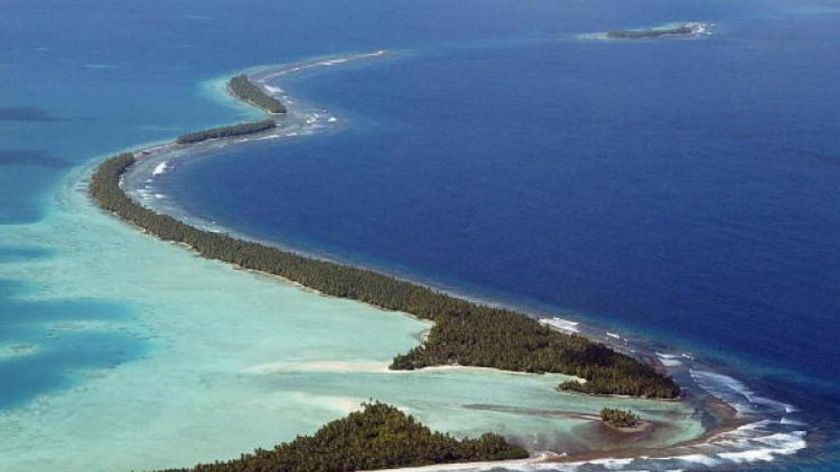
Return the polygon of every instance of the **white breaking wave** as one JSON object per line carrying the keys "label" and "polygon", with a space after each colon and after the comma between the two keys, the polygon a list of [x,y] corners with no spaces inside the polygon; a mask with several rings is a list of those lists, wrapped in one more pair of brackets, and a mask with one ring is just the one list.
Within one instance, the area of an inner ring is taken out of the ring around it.
{"label": "white breaking wave", "polygon": [[610,470],[624,470],[624,468],[632,463],[636,458],[629,458],[619,459],[607,458],[605,459],[598,459],[590,461],[589,460],[589,464],[601,465]]}
{"label": "white breaking wave", "polygon": [[711,34],[711,29],[713,25],[711,24],[695,22],[691,22],[684,25],[688,27],[692,30],[692,34],[697,35],[702,35]]}
{"label": "white breaking wave", "polygon": [[672,471],[693,470],[699,467],[704,469],[731,464],[753,464],[773,461],[778,457],[791,455],[805,447],[804,431],[796,431],[789,433],[775,433],[767,434],[763,428],[764,422],[758,422],[721,435],[710,443],[685,447],[690,451],[697,451],[669,457],[603,458],[577,462],[563,463],[539,462],[532,459],[499,463],[488,462],[419,467],[405,469],[418,472],[435,470],[488,471],[499,468],[524,472],[551,471],[620,471],[626,472],[637,471],[664,470]]}
{"label": "white breaking wave", "polygon": [[348,59],[346,58],[336,58],[338,59],[333,59],[324,61],[317,63],[317,65],[330,66],[337,64],[340,64],[348,61]]}
{"label": "white breaking wave", "polygon": [[737,463],[769,462],[774,460],[778,456],[789,456],[808,446],[805,439],[806,431],[800,430],[785,432],[774,431],[774,427],[781,423],[771,420],[764,420],[749,424],[727,433],[721,434],[715,443],[732,450],[717,453],[718,458]]}
{"label": "white breaking wave", "polygon": [[757,406],[764,406],[773,409],[778,414],[795,412],[796,408],[791,405],[766,398],[758,395],[741,382],[729,376],[708,371],[690,370],[691,378],[702,388],[714,396],[731,405],[741,414],[757,411]]}
{"label": "white breaking wave", "polygon": [[[708,467],[712,467],[719,464],[719,461],[709,456],[702,454],[691,454],[680,456],[673,458],[681,462],[692,464],[696,464]],[[672,458],[664,458],[660,460],[668,460]]]}
{"label": "white breaking wave", "polygon": [[805,426],[805,423],[801,421],[795,420],[793,420],[787,417],[783,417],[780,421],[780,424],[784,425],[801,426]]}
{"label": "white breaking wave", "polygon": [[257,138],[254,139],[254,141],[259,141],[275,139],[281,136],[282,135],[278,134],[274,133],[276,134],[272,134]]}
{"label": "white breaking wave", "polygon": [[[551,463],[530,463],[523,461],[512,467],[505,463],[504,468],[521,471],[560,470],[601,470],[612,471],[661,470],[667,466],[671,470],[681,470],[685,467],[691,470],[697,467],[708,468],[730,464],[753,464],[773,461],[780,457],[789,456],[806,447],[805,431],[794,431],[786,433],[772,432],[773,421],[760,421],[720,435],[709,443],[685,447],[696,452],[668,457],[605,458],[561,464]],[[491,463],[484,467],[476,467],[480,470],[489,470],[495,467]],[[473,468],[463,467],[468,470]]]}
{"label": "white breaking wave", "polygon": [[541,324],[547,325],[554,328],[559,330],[568,332],[577,333],[580,331],[578,327],[580,323],[573,321],[557,317],[551,318],[545,318],[538,320]]}
{"label": "white breaking wave", "polygon": [[667,354],[658,352],[655,352],[656,356],[663,365],[667,367],[673,367],[682,365],[682,363],[679,359],[679,356],[671,354]]}
{"label": "white breaking wave", "polygon": [[168,162],[166,161],[159,163],[154,169],[152,173],[153,176],[159,175],[164,173],[167,170]]}

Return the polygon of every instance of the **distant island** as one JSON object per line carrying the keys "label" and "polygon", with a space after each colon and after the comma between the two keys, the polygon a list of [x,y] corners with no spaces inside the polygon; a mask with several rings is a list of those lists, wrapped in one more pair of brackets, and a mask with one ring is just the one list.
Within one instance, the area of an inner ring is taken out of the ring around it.
{"label": "distant island", "polygon": [[651,39],[672,36],[694,36],[702,34],[708,31],[708,25],[702,23],[693,22],[646,29],[614,30],[606,32],[606,37],[612,39]]}
{"label": "distant island", "polygon": [[521,447],[510,444],[500,435],[487,433],[478,438],[458,440],[447,434],[432,431],[395,407],[381,403],[366,403],[362,411],[350,413],[347,417],[328,423],[311,436],[299,436],[291,442],[279,444],[270,450],[258,449],[250,454],[244,454],[238,459],[210,464],[200,464],[190,469],[170,469],[162,472],[240,472],[261,471],[284,472],[348,472],[450,463],[523,459],[528,457],[529,453]]}

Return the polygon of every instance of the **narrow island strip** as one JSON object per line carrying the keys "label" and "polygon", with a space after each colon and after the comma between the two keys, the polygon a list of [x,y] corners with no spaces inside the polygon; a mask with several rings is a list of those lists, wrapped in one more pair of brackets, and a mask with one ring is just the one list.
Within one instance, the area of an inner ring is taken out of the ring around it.
{"label": "narrow island strip", "polygon": [[[629,396],[656,399],[678,399],[682,390],[673,380],[646,363],[576,334],[565,334],[549,328],[528,315],[508,309],[483,305],[371,270],[326,261],[221,233],[197,228],[146,207],[126,194],[121,184],[122,176],[151,150],[145,149],[108,158],[95,169],[89,184],[89,193],[96,205],[161,240],[184,244],[203,257],[229,263],[241,268],[278,276],[328,295],[367,303],[384,309],[404,312],[435,323],[423,343],[405,354],[395,356],[389,368],[393,370],[412,370],[435,366],[465,366],[493,368],[512,372],[566,374],[579,378],[560,384],[557,389],[589,394]],[[316,472],[379,469],[436,464],[526,458],[529,452],[490,432],[474,440],[467,439],[459,441],[441,433],[434,433],[393,407],[376,403],[365,405],[363,411],[324,426],[314,437],[300,437],[292,442],[278,445],[273,451],[259,450],[232,461],[198,466],[190,470],[219,472],[252,470],[305,471]],[[274,118],[202,131],[179,136],[173,144],[184,148],[208,140],[257,134],[278,126]],[[285,113],[287,109],[265,99],[277,100],[242,74],[228,82],[228,91],[237,98],[265,110],[268,114]],[[362,437],[367,450],[357,450]]]}
{"label": "narrow island strip", "polygon": [[561,333],[541,324],[535,319],[512,310],[482,305],[433,290],[427,287],[372,271],[308,257],[271,246],[197,228],[145,207],[127,195],[120,185],[121,177],[138,160],[134,153],[124,153],[104,161],[96,170],[91,179],[89,190],[95,202],[102,208],[162,239],[187,245],[204,257],[230,263],[242,268],[282,277],[331,296],[356,300],[390,310],[406,312],[435,323],[424,342],[407,353],[396,356],[389,368],[395,370],[412,370],[430,366],[453,365],[496,368],[509,371],[535,373],[557,373],[575,376],[586,381],[570,380],[559,385],[560,389],[592,394],[621,395],[672,400],[680,395],[680,389],[674,381],[647,364],[579,335]]}
{"label": "narrow island strip", "polygon": [[395,370],[410,370],[433,366],[452,365],[495,368],[508,371],[535,373],[557,373],[575,376],[585,381],[570,380],[559,385],[560,389],[592,394],[621,395],[672,400],[680,395],[680,389],[672,379],[658,372],[651,366],[579,335],[557,332],[524,314],[507,309],[482,305],[381,273],[308,257],[271,246],[193,227],[170,216],[153,211],[129,197],[120,186],[121,176],[138,161],[135,153],[124,153],[104,161],[96,170],[91,179],[89,190],[95,202],[102,208],[162,239],[187,245],[204,257],[230,263],[242,268],[279,276],[331,296],[356,300],[390,310],[404,312],[435,322],[425,341],[407,353],[396,356],[389,368]]}
{"label": "narrow island strip", "polygon": [[228,82],[227,89],[229,93],[238,99],[258,108],[270,114],[285,114],[288,110],[282,102],[264,91],[260,86],[255,84],[243,73],[234,77]]}
{"label": "narrow island strip", "polygon": [[183,135],[177,137],[175,142],[178,144],[188,144],[197,143],[212,139],[222,139],[248,135],[265,131],[276,128],[277,124],[275,120],[271,119],[261,120],[262,121],[247,122],[234,125],[215,128],[194,132]]}

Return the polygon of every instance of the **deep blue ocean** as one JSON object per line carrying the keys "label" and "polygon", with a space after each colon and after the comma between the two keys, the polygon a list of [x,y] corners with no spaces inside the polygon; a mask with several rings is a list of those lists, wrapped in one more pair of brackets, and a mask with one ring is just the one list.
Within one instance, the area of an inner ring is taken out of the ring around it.
{"label": "deep blue ocean", "polygon": [[[76,2],[3,0],[0,21],[0,225],[35,223],[47,213],[56,184],[72,169],[109,152],[240,118],[240,111],[219,106],[200,93],[200,81],[256,65],[290,62],[315,56],[388,49],[398,53],[392,58],[295,76],[282,84],[292,94],[330,110],[347,124],[342,131],[280,143],[267,142],[184,164],[162,180],[164,193],[190,212],[256,238],[409,277],[464,293],[587,321],[663,342],[675,349],[695,354],[776,397],[802,407],[812,426],[811,447],[797,459],[777,466],[786,470],[840,470],[840,205],[836,190],[840,175],[840,4],[836,1],[507,1],[257,1],[246,4],[216,1]],[[137,340],[79,339],[73,356],[34,357],[31,367],[0,360],[0,407],[24,402],[63,383],[60,372],[70,366],[120,363],[143,353]],[[0,280],[0,342],[27,329],[9,321],[23,311],[36,318],[70,316],[75,311],[119,313],[106,299],[29,305],[13,297],[30,289],[14,280]],[[713,22],[713,34],[700,38],[628,42],[579,39],[577,35],[619,28],[655,26],[675,21]],[[0,240],[0,263],[50,257],[48,250],[5,246]],[[30,367],[41,373],[28,382],[8,380]]]}

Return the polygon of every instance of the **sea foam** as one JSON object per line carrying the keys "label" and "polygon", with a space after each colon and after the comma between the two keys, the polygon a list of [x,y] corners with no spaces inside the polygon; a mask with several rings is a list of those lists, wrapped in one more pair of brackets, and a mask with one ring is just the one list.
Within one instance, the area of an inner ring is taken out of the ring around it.
{"label": "sea foam", "polygon": [[168,165],[167,160],[156,165],[153,171],[152,170],[152,175],[155,176],[160,175],[166,172]]}
{"label": "sea foam", "polygon": [[550,318],[545,318],[537,320],[542,324],[549,326],[558,330],[567,332],[576,333],[580,332],[579,325],[581,323],[558,317],[554,317]]}

